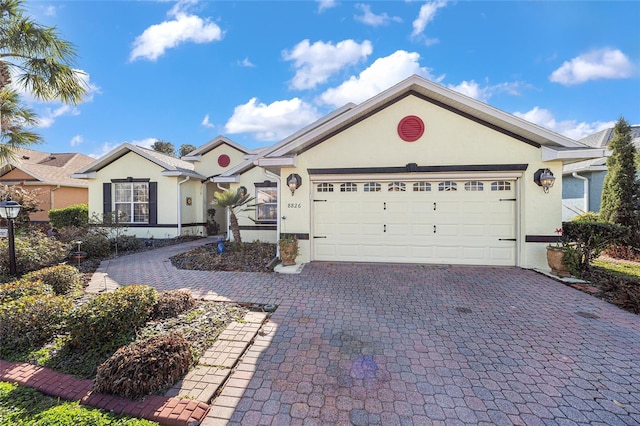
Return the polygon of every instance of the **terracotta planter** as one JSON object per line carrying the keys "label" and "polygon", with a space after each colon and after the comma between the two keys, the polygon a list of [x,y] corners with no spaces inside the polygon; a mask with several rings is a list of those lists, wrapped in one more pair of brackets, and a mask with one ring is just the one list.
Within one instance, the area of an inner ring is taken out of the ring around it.
{"label": "terracotta planter", "polygon": [[79,263],[87,258],[87,252],[81,251],[75,251],[70,254],[69,257],[70,260],[75,261]]}
{"label": "terracotta planter", "polygon": [[559,277],[567,277],[571,276],[571,275],[564,261],[564,254],[565,252],[562,248],[549,246],[547,248],[547,258],[548,264],[553,274]]}
{"label": "terracotta planter", "polygon": [[298,244],[296,240],[291,241],[282,241],[279,243],[280,251],[280,256],[283,266],[295,265],[295,260],[297,256],[298,252]]}

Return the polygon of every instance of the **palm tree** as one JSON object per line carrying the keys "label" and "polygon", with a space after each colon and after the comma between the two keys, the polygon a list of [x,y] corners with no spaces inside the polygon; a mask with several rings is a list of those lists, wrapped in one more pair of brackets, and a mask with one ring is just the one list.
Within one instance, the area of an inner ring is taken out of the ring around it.
{"label": "palm tree", "polygon": [[215,191],[213,203],[221,207],[229,208],[230,215],[230,225],[234,240],[235,241],[240,244],[241,240],[240,230],[237,218],[236,213],[252,210],[255,206],[248,204],[256,198],[250,196],[243,190],[240,188],[236,191],[229,190],[216,192]]}
{"label": "palm tree", "polygon": [[82,77],[84,73],[71,67],[76,57],[74,45],[62,39],[54,27],[45,27],[24,15],[23,0],[0,0],[0,91],[14,80],[17,86],[26,90],[36,98],[45,101],[57,99],[69,104],[76,104],[82,101],[82,97],[87,91],[87,86]]}
{"label": "palm tree", "polygon": [[17,148],[29,146],[41,142],[42,140],[41,136],[34,132],[27,129],[38,124],[38,119],[34,112],[20,103],[18,93],[10,88],[6,88],[0,92],[0,163],[11,159]]}

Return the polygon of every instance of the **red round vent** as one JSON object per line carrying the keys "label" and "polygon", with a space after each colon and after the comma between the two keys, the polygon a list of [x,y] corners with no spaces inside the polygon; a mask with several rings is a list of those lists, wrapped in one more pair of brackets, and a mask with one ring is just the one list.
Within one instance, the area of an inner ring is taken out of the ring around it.
{"label": "red round vent", "polygon": [[413,142],[419,139],[423,135],[425,128],[423,121],[419,117],[411,115],[405,117],[399,122],[397,130],[399,135],[401,139],[407,142]]}
{"label": "red round vent", "polygon": [[218,157],[218,163],[220,167],[225,167],[229,166],[230,162],[231,161],[229,156],[225,154],[223,154]]}

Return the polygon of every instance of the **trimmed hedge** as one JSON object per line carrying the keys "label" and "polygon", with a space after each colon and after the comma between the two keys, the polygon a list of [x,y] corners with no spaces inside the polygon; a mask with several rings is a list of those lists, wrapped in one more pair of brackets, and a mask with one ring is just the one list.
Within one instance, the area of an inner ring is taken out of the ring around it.
{"label": "trimmed hedge", "polygon": [[[60,263],[66,260],[69,250],[69,246],[55,239],[49,238],[44,234],[40,232],[31,232],[25,235],[15,237],[16,264],[17,273],[22,274],[40,269]],[[9,275],[9,266],[8,243],[7,239],[0,239],[0,275]]]}
{"label": "trimmed hedge", "polygon": [[72,346],[87,348],[96,348],[128,336],[133,336],[138,328],[144,325],[148,319],[157,301],[158,293],[153,287],[142,285],[133,285],[119,288],[113,292],[100,295],[74,311],[70,316],[68,323]]}
{"label": "trimmed hedge", "polygon": [[49,295],[34,295],[20,298],[0,305],[0,348],[7,350],[24,349],[41,345],[52,339],[61,328],[67,314],[72,310],[72,301],[66,297]]}
{"label": "trimmed hedge", "polygon": [[54,291],[50,285],[46,284],[41,280],[26,279],[22,278],[22,279],[13,281],[5,284],[0,285],[0,304],[1,304],[20,299],[21,297],[39,295],[53,295]]}
{"label": "trimmed hedge", "polygon": [[563,223],[563,244],[569,248],[568,252],[565,258],[571,273],[588,270],[592,261],[598,257],[605,248],[625,238],[629,232],[628,228],[612,223],[575,220]]}
{"label": "trimmed hedge", "polygon": [[60,228],[72,226],[77,227],[84,227],[88,226],[88,221],[89,217],[88,212],[88,204],[76,204],[78,205],[73,205],[63,208],[49,210],[48,215],[50,223],[54,228]]}
{"label": "trimmed hedge", "polygon": [[31,272],[23,276],[23,279],[27,280],[36,281],[40,280],[52,287],[56,295],[72,295],[76,292],[82,289],[83,280],[81,272],[76,267],[69,265],[63,264],[45,268]]}
{"label": "trimmed hedge", "polygon": [[147,395],[155,393],[171,386],[189,371],[191,360],[191,350],[187,341],[179,334],[174,333],[165,335],[155,336],[141,341],[132,343],[119,349],[108,359],[98,367],[97,373],[94,383],[94,390],[101,393],[112,394],[133,399],[137,399]]}
{"label": "trimmed hedge", "polygon": [[158,300],[154,308],[152,315],[152,319],[166,319],[175,317],[195,307],[196,301],[189,292],[181,290],[171,290],[169,291],[163,291],[159,293]]}

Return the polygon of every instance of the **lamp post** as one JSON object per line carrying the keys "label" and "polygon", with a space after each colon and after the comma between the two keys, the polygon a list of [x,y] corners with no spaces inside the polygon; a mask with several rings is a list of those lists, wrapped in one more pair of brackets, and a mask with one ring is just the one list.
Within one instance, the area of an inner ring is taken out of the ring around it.
{"label": "lamp post", "polygon": [[0,203],[0,216],[8,221],[8,233],[9,245],[8,243],[10,265],[9,266],[9,272],[11,276],[17,276],[14,233],[14,220],[18,215],[22,207],[19,203],[18,203],[9,199]]}

